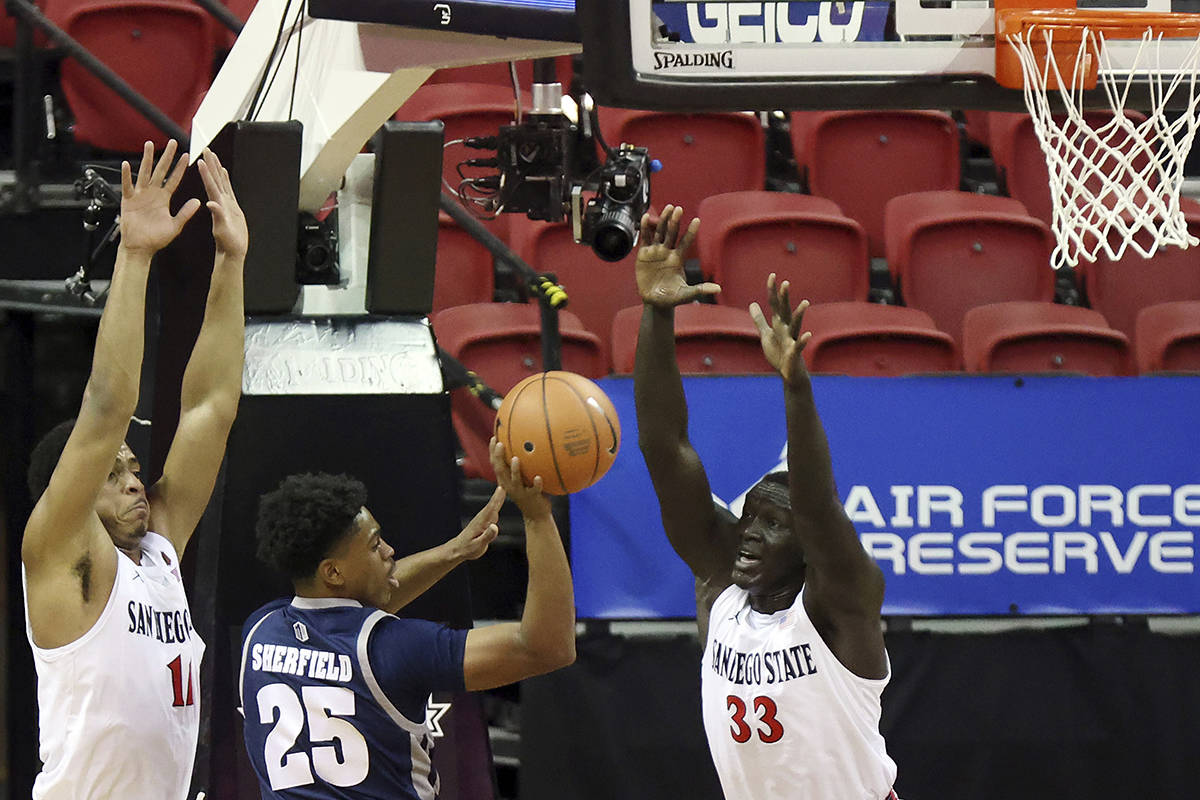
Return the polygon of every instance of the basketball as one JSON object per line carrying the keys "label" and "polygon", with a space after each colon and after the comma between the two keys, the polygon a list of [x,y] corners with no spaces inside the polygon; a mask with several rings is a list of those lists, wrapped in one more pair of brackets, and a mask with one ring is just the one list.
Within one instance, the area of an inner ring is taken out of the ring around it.
{"label": "basketball", "polygon": [[620,425],[614,406],[597,384],[575,373],[564,371],[549,371],[527,377],[514,386],[506,395],[497,413],[494,430],[496,438],[504,445],[507,457],[519,456],[523,480],[532,485],[534,476],[541,475],[545,493],[560,495],[576,492],[594,484],[608,471],[616,457],[620,443]]}

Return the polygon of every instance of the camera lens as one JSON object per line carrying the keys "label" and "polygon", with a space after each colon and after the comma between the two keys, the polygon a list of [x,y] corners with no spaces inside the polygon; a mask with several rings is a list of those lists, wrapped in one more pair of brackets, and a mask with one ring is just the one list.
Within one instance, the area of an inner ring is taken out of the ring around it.
{"label": "camera lens", "polygon": [[602,259],[611,262],[619,261],[629,254],[636,242],[638,225],[627,205],[607,210],[601,215],[594,228],[592,240],[592,248],[596,255]]}

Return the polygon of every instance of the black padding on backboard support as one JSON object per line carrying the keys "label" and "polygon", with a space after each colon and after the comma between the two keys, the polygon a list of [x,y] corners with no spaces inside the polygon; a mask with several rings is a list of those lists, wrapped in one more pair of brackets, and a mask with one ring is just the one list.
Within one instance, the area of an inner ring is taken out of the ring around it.
{"label": "black padding on backboard support", "polygon": [[302,124],[294,122],[235,122],[228,124],[214,140],[212,147],[229,169],[234,189],[247,220],[250,237],[245,269],[245,310],[248,315],[290,313],[295,306],[299,291],[295,276],[300,180],[300,165]]}
{"label": "black padding on backboard support", "polygon": [[426,315],[432,309],[442,171],[443,126],[441,122],[406,122],[388,121],[374,138],[376,156],[367,269],[366,309],[371,313],[389,315]]}

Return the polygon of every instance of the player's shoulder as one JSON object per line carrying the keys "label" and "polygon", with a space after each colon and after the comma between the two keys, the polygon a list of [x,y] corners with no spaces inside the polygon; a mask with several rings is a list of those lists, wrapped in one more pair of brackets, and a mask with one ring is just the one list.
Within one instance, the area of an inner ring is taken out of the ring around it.
{"label": "player's shoulder", "polygon": [[263,605],[254,611],[248,616],[243,625],[243,637],[260,622],[273,612],[277,611],[287,606],[290,602],[290,598],[277,598]]}

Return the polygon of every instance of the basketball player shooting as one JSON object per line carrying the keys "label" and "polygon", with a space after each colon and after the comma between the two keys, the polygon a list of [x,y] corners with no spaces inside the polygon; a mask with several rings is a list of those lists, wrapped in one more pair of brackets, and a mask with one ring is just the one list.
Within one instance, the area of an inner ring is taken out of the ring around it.
{"label": "basketball player shooting", "polygon": [[[395,562],[381,526],[368,511],[365,487],[352,477],[321,474],[292,476],[261,500],[257,525],[259,557],[291,577],[296,597],[268,604],[247,619],[239,683],[247,751],[265,797],[274,800],[389,797],[434,800],[440,784],[431,763],[434,730],[427,720],[427,704],[433,691],[478,691],[504,685],[570,665],[575,658],[573,586],[568,561],[539,476],[531,487],[524,485],[517,456],[506,460],[504,446],[492,438],[489,454],[500,488],[467,528],[448,544]],[[496,534],[495,518],[506,495],[520,508],[524,521],[529,580],[522,620],[467,630],[392,615],[464,560],[480,557]]]}
{"label": "basketball player shooting", "polygon": [[788,471],[768,474],[747,493],[740,519],[714,503],[704,467],[688,439],[686,403],[674,345],[674,307],[721,291],[715,283],[688,286],[682,266],[701,223],[695,218],[680,236],[681,209],[668,204],[656,226],[643,216],[635,276],[644,305],[633,375],[640,444],[660,505],[663,524],[671,546],[695,574],[698,631],[705,644],[702,666],[702,714],[711,753],[727,800],[830,800],[891,798],[896,769],[879,731],[880,696],[891,675],[879,621],[884,593],[883,573],[866,554],[837,496],[827,443],[801,353],[811,334],[800,332],[807,300],[792,310],[786,281],[778,287],[772,274],[766,283],[770,320],[756,302],[750,308],[766,358],[782,377],[788,436]]}
{"label": "basketball player shooting", "polygon": [[124,439],[138,400],[144,337],[146,288],[153,256],[176,237],[201,204],[192,198],[173,216],[168,205],[187,168],[186,157],[173,166],[177,143],[170,141],[156,164],[153,145],[147,141],[135,181],[128,162],[122,164],[121,237],[108,296],[98,329],[92,367],[77,419],[58,425],[36,446],[28,478],[35,502],[22,542],[28,632],[37,668],[42,769],[32,789],[36,800],[183,800],[188,793],[199,727],[199,664],[205,647],[193,628],[179,568],[181,557],[210,497],[240,398],[244,333],[242,271],[249,236],[228,175],[215,154],[206,150],[198,164],[212,214],[216,254],[204,319],[182,380],[180,420],[159,480],[147,490],[141,481],[139,463]]}

